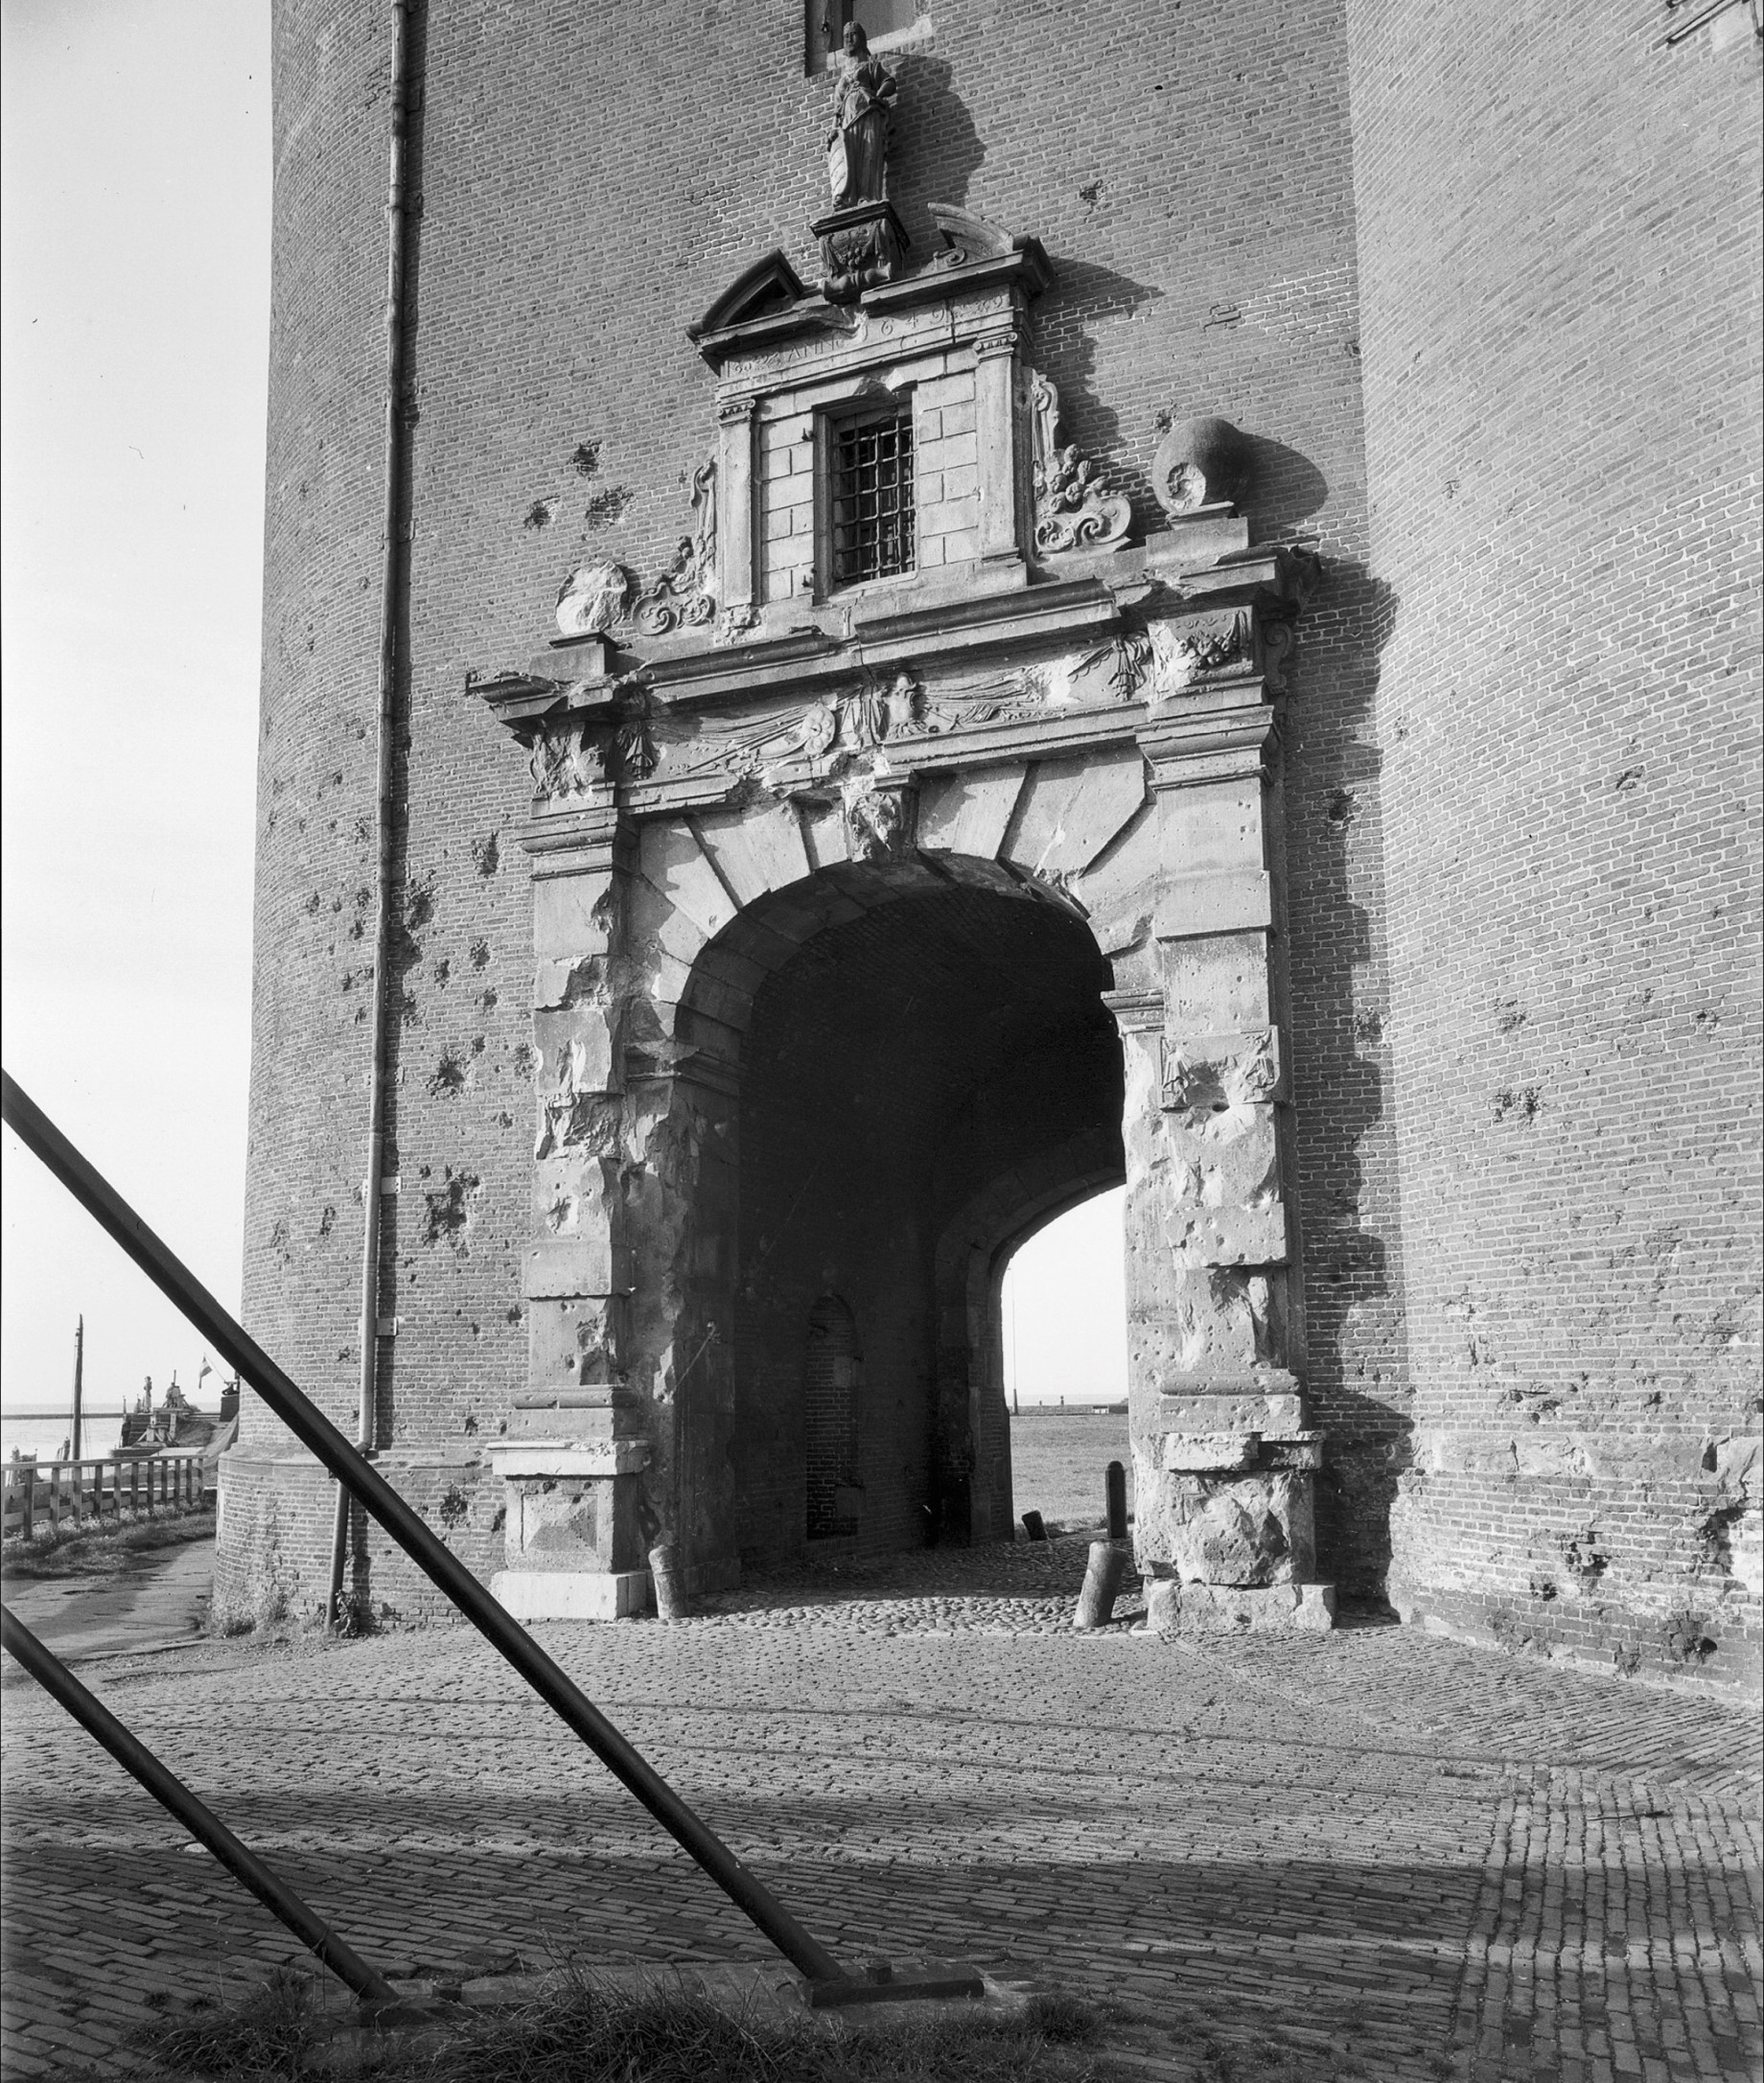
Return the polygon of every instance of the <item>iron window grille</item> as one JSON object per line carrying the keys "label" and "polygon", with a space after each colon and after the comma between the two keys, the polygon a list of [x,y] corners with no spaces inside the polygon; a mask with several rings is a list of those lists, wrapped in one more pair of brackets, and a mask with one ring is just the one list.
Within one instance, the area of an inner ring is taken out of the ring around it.
{"label": "iron window grille", "polygon": [[910,400],[882,412],[834,421],[828,428],[828,477],[830,499],[830,567],[833,586],[847,586],[912,570],[915,563],[915,514],[912,408]]}

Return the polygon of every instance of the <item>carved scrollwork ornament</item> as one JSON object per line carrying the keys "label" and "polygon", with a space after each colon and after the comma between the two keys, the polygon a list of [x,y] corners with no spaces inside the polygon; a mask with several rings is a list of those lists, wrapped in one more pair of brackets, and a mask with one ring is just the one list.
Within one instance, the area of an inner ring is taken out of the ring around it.
{"label": "carved scrollwork ornament", "polygon": [[1124,547],[1132,518],[1129,500],[1095,482],[1096,464],[1080,457],[1076,446],[1057,444],[1060,409],[1057,388],[1042,372],[1029,371],[1028,382],[1033,429],[1033,484],[1035,504],[1034,544],[1037,555],[1046,556],[1082,550],[1106,551]]}
{"label": "carved scrollwork ornament", "polygon": [[697,524],[692,535],[680,541],[672,564],[633,605],[630,617],[639,632],[651,636],[666,636],[681,628],[703,628],[713,622],[717,613],[715,461],[708,461],[692,474],[690,499]]}
{"label": "carved scrollwork ornament", "polygon": [[681,539],[671,563],[647,589],[638,593],[632,572],[614,560],[600,559],[582,565],[568,577],[558,598],[557,625],[567,638],[607,633],[629,625],[649,637],[664,636],[683,629],[703,628],[714,622],[717,614],[717,545],[714,488],[714,458],[693,472],[690,499],[695,524],[691,535]]}

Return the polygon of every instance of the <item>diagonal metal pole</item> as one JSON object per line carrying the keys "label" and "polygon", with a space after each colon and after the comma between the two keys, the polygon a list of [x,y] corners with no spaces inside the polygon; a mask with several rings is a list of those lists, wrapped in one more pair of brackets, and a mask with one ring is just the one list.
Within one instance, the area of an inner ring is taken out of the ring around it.
{"label": "diagonal metal pole", "polygon": [[95,1698],[75,1675],[12,1612],[0,1605],[0,1648],[10,1655],[234,1876],[360,1997],[372,2002],[395,2002],[397,1993],[380,1973],[362,1960],[333,1929],[222,1823],[191,1790]]}
{"label": "diagonal metal pole", "polygon": [[349,1489],[406,1554],[793,1965],[814,1983],[854,1984],[855,1979],[750,1871],[426,1525],[421,1518],[251,1338],[11,1077],[0,1071],[0,1118],[215,1347],[336,1478]]}

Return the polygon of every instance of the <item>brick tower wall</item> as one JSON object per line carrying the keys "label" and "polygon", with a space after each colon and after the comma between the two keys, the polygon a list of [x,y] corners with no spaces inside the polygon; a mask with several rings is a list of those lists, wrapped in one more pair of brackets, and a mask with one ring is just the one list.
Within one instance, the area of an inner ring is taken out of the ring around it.
{"label": "brick tower wall", "polygon": [[[467,688],[467,674],[520,663],[546,637],[560,582],[589,553],[654,574],[686,528],[688,478],[714,442],[710,382],[684,330],[748,262],[779,244],[807,280],[821,271],[805,226],[822,206],[828,81],[804,78],[800,6],[593,12],[539,0],[520,11],[437,7],[418,32],[422,84],[412,157],[409,609],[401,660],[397,939],[383,1312],[399,1320],[381,1377],[383,1465],[476,1568],[495,1566],[501,1498],[480,1452],[525,1377],[521,1272],[533,1135],[530,882],[514,835],[529,810],[522,758]],[[1252,0],[1208,22],[1115,1],[1084,12],[1027,2],[1009,16],[955,0],[921,46],[890,55],[902,84],[890,183],[918,256],[936,247],[926,202],[953,201],[1045,242],[1056,282],[1036,307],[1037,359],[1061,388],[1067,433],[1155,521],[1146,475],[1165,418],[1222,412],[1255,437],[1254,532],[1313,541],[1325,559],[1293,675],[1287,799],[1294,1098],[1302,1126],[1299,1189],[1312,1265],[1309,1384],[1335,1460],[1321,1516],[1325,1571],[1366,1593],[1381,1585],[1400,1438],[1400,1281],[1370,711],[1381,593],[1367,574],[1345,27],[1337,0]],[[379,570],[387,40],[384,13],[283,0],[276,7],[276,242],[246,1308],[252,1328],[330,1412],[353,1425],[366,1095],[364,1025]],[[222,1605],[313,1604],[322,1585],[327,1494],[247,1398],[220,1538]],[[406,1615],[427,1609],[426,1591],[391,1557],[374,1566],[373,1597]]]}
{"label": "brick tower wall", "polygon": [[1755,1661],[1758,1577],[1757,836],[1758,61],[1744,12],[1674,50],[1654,43],[1678,18],[1647,0],[1592,10],[1490,11],[1431,0],[1354,0],[1350,12],[1374,583],[1387,628],[1377,697],[1380,821],[1365,822],[1366,790],[1338,806],[1347,858],[1382,857],[1392,978],[1384,1044],[1395,1073],[1409,1384],[1391,1590],[1402,1610],[1438,1624],[1636,1664],[1742,1677]]}

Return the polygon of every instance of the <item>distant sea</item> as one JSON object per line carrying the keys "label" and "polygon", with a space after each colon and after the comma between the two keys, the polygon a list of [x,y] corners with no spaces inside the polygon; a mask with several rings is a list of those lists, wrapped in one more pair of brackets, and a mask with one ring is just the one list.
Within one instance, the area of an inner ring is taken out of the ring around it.
{"label": "distant sea", "polygon": [[[41,1460],[55,1459],[71,1433],[71,1409],[58,1416],[20,1415],[0,1408],[0,1460],[10,1460],[14,1449],[25,1455],[35,1453]],[[118,1408],[83,1411],[81,1426],[81,1448],[83,1456],[93,1458],[114,1452],[121,1443],[123,1411]]]}

